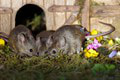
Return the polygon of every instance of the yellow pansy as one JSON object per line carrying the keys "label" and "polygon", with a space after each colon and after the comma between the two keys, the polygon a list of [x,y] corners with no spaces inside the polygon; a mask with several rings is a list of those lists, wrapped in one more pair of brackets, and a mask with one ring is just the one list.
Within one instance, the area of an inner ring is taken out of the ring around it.
{"label": "yellow pansy", "polygon": [[91,31],[91,35],[95,35],[99,33],[98,32],[96,29],[94,29]]}
{"label": "yellow pansy", "polygon": [[100,54],[99,53],[92,49],[88,50],[89,53],[91,53],[91,57],[96,57]]}
{"label": "yellow pansy", "polygon": [[97,52],[96,52],[92,54],[92,57],[96,57],[100,54]]}
{"label": "yellow pansy", "polygon": [[[99,32],[95,29],[94,28],[91,32],[91,35],[97,35],[98,33]],[[99,41],[101,41],[103,38],[103,36],[100,36],[95,38]]]}
{"label": "yellow pansy", "polygon": [[88,52],[93,53],[97,52],[96,51],[92,49],[89,49]]}
{"label": "yellow pansy", "polygon": [[85,52],[89,51],[86,49],[88,48],[84,49],[84,53]]}
{"label": "yellow pansy", "polygon": [[5,45],[5,41],[2,39],[0,39],[0,46],[4,46]]}
{"label": "yellow pansy", "polygon": [[92,49],[88,49],[90,50],[85,51],[85,57],[88,58],[92,57],[96,57],[100,54],[99,53]]}
{"label": "yellow pansy", "polygon": [[90,58],[91,56],[92,55],[88,52],[86,52],[85,55],[86,58]]}
{"label": "yellow pansy", "polygon": [[111,47],[114,43],[112,39],[108,41],[108,43]]}
{"label": "yellow pansy", "polygon": [[100,36],[95,38],[99,41],[103,40],[103,36]]}

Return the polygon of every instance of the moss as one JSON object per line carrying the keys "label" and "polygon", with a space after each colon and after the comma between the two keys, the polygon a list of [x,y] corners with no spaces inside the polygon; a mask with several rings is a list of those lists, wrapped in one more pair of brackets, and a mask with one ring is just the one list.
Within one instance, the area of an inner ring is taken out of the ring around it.
{"label": "moss", "polygon": [[[11,52],[8,54],[5,53],[8,51],[4,52],[4,50],[1,50],[0,55],[0,79],[3,80],[74,80],[72,79],[79,80],[85,80],[90,78],[94,80],[95,79],[100,79],[101,77],[97,76],[95,77],[92,73],[92,68],[93,68],[95,64],[115,64],[116,68],[115,69],[112,73],[113,74],[108,73],[100,76],[102,76],[102,78],[107,78],[105,77],[107,76],[108,78],[112,77],[108,75],[120,75],[119,74],[119,67],[120,65],[116,65],[119,63],[119,59],[114,58],[112,59],[108,58],[107,56],[101,55],[99,57],[95,58],[87,59],[82,56],[79,54],[68,55],[59,53],[58,55],[53,57],[54,56],[44,56],[34,57],[36,56],[30,57],[25,57],[23,58]],[[116,76],[118,77],[120,76]],[[7,46],[6,47],[7,49]]]}
{"label": "moss", "polygon": [[111,51],[109,50],[107,49],[109,48],[104,47],[100,47],[97,49],[97,53],[98,52],[103,55],[105,56],[109,55]]}

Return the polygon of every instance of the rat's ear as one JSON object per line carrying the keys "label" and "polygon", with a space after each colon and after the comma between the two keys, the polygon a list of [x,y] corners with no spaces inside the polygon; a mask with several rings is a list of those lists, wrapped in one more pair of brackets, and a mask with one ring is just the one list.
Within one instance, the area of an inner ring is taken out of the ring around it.
{"label": "rat's ear", "polygon": [[53,39],[54,41],[53,36],[49,36],[48,41],[47,39],[46,46],[48,47],[52,45],[53,43]]}
{"label": "rat's ear", "polygon": [[41,37],[37,37],[36,40],[36,45],[39,49],[41,46]]}
{"label": "rat's ear", "polygon": [[66,38],[64,37],[63,36],[61,40],[59,40],[58,45],[59,43],[59,47],[64,47],[66,44]]}
{"label": "rat's ear", "polygon": [[18,41],[21,41],[19,42],[24,43],[26,39],[25,36],[25,34],[24,33],[20,33],[17,35]]}

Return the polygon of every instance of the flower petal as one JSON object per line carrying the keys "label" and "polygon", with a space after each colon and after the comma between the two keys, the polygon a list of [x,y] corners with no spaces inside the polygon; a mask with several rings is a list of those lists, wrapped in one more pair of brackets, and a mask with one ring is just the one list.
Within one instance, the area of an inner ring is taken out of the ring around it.
{"label": "flower petal", "polygon": [[98,40],[95,38],[93,43],[96,44],[98,43]]}
{"label": "flower petal", "polygon": [[4,46],[5,44],[5,40],[1,39],[0,40],[0,46]]}
{"label": "flower petal", "polygon": [[87,49],[92,49],[93,47],[93,45],[91,44],[87,46]]}
{"label": "flower petal", "polygon": [[117,52],[118,51],[114,50],[109,54],[109,58],[110,58],[114,57],[117,53]]}
{"label": "flower petal", "polygon": [[112,39],[108,41],[108,44],[112,46],[114,43]]}
{"label": "flower petal", "polygon": [[90,58],[91,56],[92,55],[88,52],[86,52],[85,55],[86,58]]}
{"label": "flower petal", "polygon": [[119,56],[120,56],[120,51],[118,51],[116,55]]}
{"label": "flower petal", "polygon": [[95,35],[99,33],[98,32],[96,29],[94,29],[91,31],[91,35]]}

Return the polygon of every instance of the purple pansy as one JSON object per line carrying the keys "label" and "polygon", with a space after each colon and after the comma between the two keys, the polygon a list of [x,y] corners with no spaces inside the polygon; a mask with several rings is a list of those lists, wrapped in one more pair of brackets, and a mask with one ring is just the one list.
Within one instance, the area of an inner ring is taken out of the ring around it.
{"label": "purple pansy", "polygon": [[118,51],[114,50],[109,54],[109,58],[110,58],[114,57],[117,53],[117,52]]}
{"label": "purple pansy", "polygon": [[87,47],[87,49],[95,49],[95,50],[101,46],[101,45],[98,41],[97,39],[94,39],[93,43],[89,44]]}

